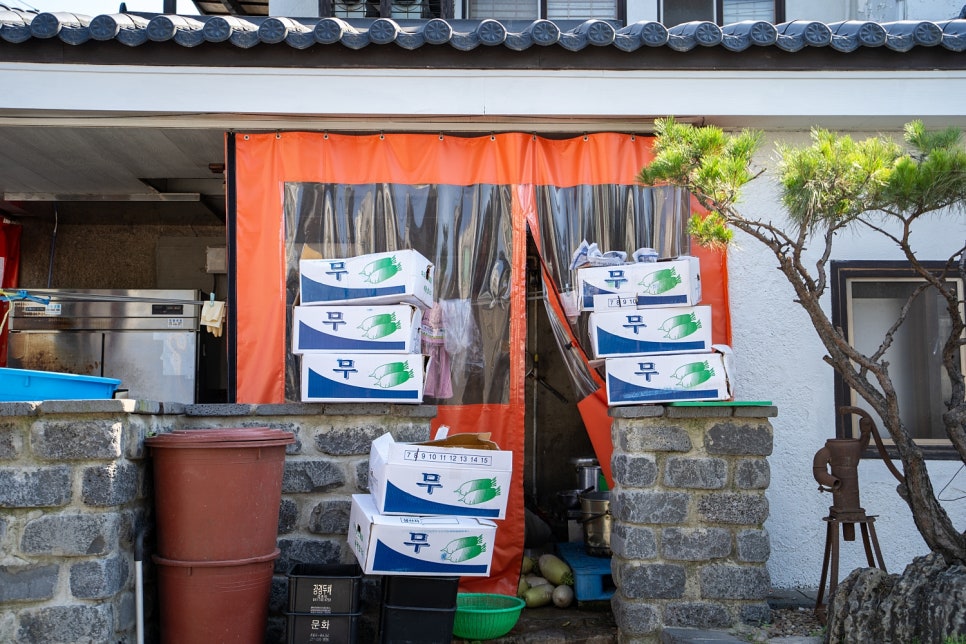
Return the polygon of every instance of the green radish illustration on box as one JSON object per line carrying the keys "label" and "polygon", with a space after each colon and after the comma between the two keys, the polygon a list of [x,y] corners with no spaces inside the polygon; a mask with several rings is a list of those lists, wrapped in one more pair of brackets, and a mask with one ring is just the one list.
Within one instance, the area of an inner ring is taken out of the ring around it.
{"label": "green radish illustration on box", "polygon": [[701,329],[702,325],[700,321],[694,321],[675,326],[665,333],[665,338],[666,337],[672,340],[677,340],[691,335]]}
{"label": "green radish illustration on box", "polygon": [[358,328],[363,331],[368,331],[375,327],[391,324],[398,324],[398,319],[396,313],[384,313],[371,316],[363,319]]}
{"label": "green radish illustration on box", "polygon": [[399,330],[402,325],[396,321],[391,323],[375,325],[366,330],[363,335],[365,338],[375,340],[384,338]]}
{"label": "green radish illustration on box", "polygon": [[389,279],[402,270],[401,265],[394,256],[379,259],[369,263],[364,267],[360,273],[366,282],[373,284],[377,284]]}
{"label": "green radish illustration on box", "polygon": [[678,381],[677,386],[684,388],[692,388],[712,378],[715,374],[715,370],[711,367],[707,361],[699,361],[680,366],[670,377]]}
{"label": "green radish illustration on box", "polygon": [[687,313],[685,314],[675,315],[665,320],[658,328],[659,330],[668,332],[675,327],[685,324],[695,322],[696,320],[694,313]]}
{"label": "green radish illustration on box", "polygon": [[370,376],[376,381],[375,385],[381,388],[389,388],[401,385],[414,377],[414,373],[407,362],[398,362],[388,363],[374,369]]}
{"label": "green radish illustration on box", "polygon": [[482,535],[455,539],[447,544],[441,551],[441,559],[449,561],[453,563],[459,563],[473,558],[486,552],[486,544]]}
{"label": "green radish illustration on box", "polygon": [[465,482],[454,491],[460,498],[457,500],[468,505],[476,505],[493,499],[500,495],[501,489],[496,484],[496,478],[483,478]]}
{"label": "green radish illustration on box", "polygon": [[676,268],[667,268],[656,271],[645,276],[639,283],[642,292],[649,295],[657,295],[669,291],[682,282],[682,278],[677,273]]}
{"label": "green radish illustration on box", "polygon": [[697,319],[694,313],[687,313],[673,316],[665,320],[657,329],[665,332],[665,337],[673,340],[677,340],[689,336],[702,328],[701,321]]}

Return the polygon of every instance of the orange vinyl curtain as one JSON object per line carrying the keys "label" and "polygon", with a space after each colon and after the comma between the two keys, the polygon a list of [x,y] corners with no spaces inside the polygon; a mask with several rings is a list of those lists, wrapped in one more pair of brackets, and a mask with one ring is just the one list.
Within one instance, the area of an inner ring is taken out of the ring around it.
{"label": "orange vinyl curtain", "polygon": [[[499,526],[490,578],[464,578],[464,590],[515,594],[524,542],[523,472],[526,311],[525,265],[527,229],[541,230],[535,194],[539,186],[633,185],[636,173],[650,158],[650,138],[607,133],[557,140],[519,133],[466,137],[432,134],[341,135],[315,132],[229,134],[234,207],[229,224],[235,299],[234,360],[235,400],[244,403],[279,403],[297,398],[297,374],[288,344],[291,309],[297,295],[291,280],[299,256],[309,251],[333,258],[413,247],[436,264],[436,298],[463,313],[451,318],[469,323],[458,337],[474,349],[451,367],[452,395],[425,401],[439,406],[434,426],[448,425],[451,433],[489,431],[493,440],[515,455],[507,518]],[[594,429],[587,425],[602,465],[609,465],[609,418],[599,409],[592,412]],[[720,286],[709,285],[702,256],[702,278],[706,301],[727,315],[724,260],[718,257]],[[554,291],[560,288],[560,274],[547,277]]]}
{"label": "orange vinyl curtain", "polygon": [[[22,225],[0,221],[0,289],[12,289],[17,287],[19,278],[20,260],[20,242],[22,234]],[[8,325],[3,323],[0,327],[0,366],[6,365],[7,355]],[[0,301],[0,320],[3,320],[11,305],[5,301]]]}

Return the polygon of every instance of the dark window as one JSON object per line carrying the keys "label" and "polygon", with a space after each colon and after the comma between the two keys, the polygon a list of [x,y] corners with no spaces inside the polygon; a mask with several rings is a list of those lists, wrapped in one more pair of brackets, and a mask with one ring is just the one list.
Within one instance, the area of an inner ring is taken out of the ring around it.
{"label": "dark window", "polygon": [[547,19],[554,20],[582,20],[595,19],[624,21],[626,0],[466,0],[465,15],[470,19],[525,20]]}
{"label": "dark window", "polygon": [[667,27],[694,21],[709,21],[722,25],[731,24],[748,20],[761,20],[773,23],[784,22],[785,0],[660,0],[660,21]]}
{"label": "dark window", "polygon": [[[948,336],[951,325],[945,302],[934,290],[928,289],[913,300],[905,321],[894,335],[894,341],[885,356],[890,365],[889,371],[898,395],[902,420],[917,442],[934,457],[940,457],[951,446],[940,419],[951,392],[951,383],[942,365],[941,355],[943,343]],[[905,262],[832,262],[833,323],[842,328],[849,343],[867,355],[877,351],[886,332],[899,316],[900,310],[922,282]],[[853,405],[864,408],[869,407],[836,375],[836,406]],[[858,417],[839,417],[837,431],[840,437],[857,436]],[[953,279],[949,282],[958,289],[959,299],[963,299],[963,280]],[[938,274],[943,263],[924,263]],[[873,413],[878,429],[882,429],[881,421]],[[961,351],[960,358],[966,368],[966,357]]]}
{"label": "dark window", "polygon": [[320,5],[320,15],[326,17],[332,16],[342,18],[376,18],[383,17],[395,19],[416,19],[453,18],[453,0],[321,0]]}

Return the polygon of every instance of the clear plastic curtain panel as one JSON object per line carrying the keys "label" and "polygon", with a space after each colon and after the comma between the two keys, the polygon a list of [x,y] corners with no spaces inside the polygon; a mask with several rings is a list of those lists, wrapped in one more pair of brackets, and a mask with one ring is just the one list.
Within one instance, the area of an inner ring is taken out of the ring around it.
{"label": "clear plastic curtain panel", "polygon": [[[511,241],[510,190],[506,186],[482,185],[459,186],[435,184],[332,184],[292,182],[284,185],[286,300],[287,310],[286,333],[290,335],[292,308],[298,298],[298,261],[305,256],[335,258],[413,248],[434,263],[436,308],[425,314],[424,335],[436,357],[427,377],[427,404],[448,405],[509,402],[509,305]],[[296,355],[286,355],[285,399],[299,400],[299,371]]]}
{"label": "clear plastic curtain panel", "polygon": [[[552,296],[548,289],[556,289],[564,309],[576,286],[576,272],[569,269],[574,251],[583,241],[597,244],[601,251],[625,251],[629,259],[638,248],[654,248],[659,259],[688,254],[690,250],[690,239],[687,233],[687,222],[690,216],[690,200],[687,191],[678,188],[611,185],[581,185],[570,187],[536,186],[536,208],[539,224],[540,253],[554,284],[544,283],[545,296]],[[579,353],[569,348],[575,338],[587,356],[592,355],[587,332],[587,315],[568,310],[566,319],[562,319],[559,310],[546,301],[548,315],[561,353],[564,357],[576,391],[582,396],[590,395],[598,387],[589,372],[591,368]]]}

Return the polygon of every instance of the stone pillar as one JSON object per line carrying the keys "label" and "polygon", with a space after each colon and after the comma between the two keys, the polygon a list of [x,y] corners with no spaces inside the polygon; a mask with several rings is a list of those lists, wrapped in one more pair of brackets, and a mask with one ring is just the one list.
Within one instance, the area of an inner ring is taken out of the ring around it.
{"label": "stone pillar", "polygon": [[778,415],[772,406],[727,406],[687,407],[644,405],[612,408],[613,471],[614,485],[610,502],[613,517],[612,572],[617,588],[611,603],[622,642],[657,642],[663,628],[727,628],[742,622],[760,622],[771,616],[767,601],[770,583],[766,565],[770,550],[769,537],[763,526],[769,510],[765,493],[771,477],[767,457],[772,452],[773,434],[768,418]]}
{"label": "stone pillar", "polygon": [[145,486],[145,458],[143,440],[146,433],[166,428],[159,404],[128,400],[0,403],[0,622],[0,641],[38,642],[107,642],[133,639],[136,624],[133,547],[136,531],[145,524],[150,503]]}

